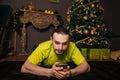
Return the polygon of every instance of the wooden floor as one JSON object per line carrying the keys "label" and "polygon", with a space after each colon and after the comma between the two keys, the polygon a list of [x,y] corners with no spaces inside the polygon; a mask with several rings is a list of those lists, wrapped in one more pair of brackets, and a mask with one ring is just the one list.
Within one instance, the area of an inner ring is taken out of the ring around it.
{"label": "wooden floor", "polygon": [[11,56],[6,56],[5,58],[1,58],[0,61],[0,62],[7,61],[25,61],[29,55],[13,55]]}
{"label": "wooden floor", "polygon": [[[9,61],[25,61],[28,57],[30,55],[10,55],[12,56],[7,56],[3,58],[0,58],[0,62]],[[86,60],[89,61],[101,61],[99,62],[104,61],[114,61],[110,59],[108,60]]]}

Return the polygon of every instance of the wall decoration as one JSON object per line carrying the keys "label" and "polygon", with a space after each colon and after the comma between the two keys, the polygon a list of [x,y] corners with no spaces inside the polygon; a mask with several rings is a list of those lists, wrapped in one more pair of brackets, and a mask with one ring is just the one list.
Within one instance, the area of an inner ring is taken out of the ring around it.
{"label": "wall decoration", "polygon": [[61,24],[62,20],[60,16],[57,12],[49,10],[40,11],[35,9],[33,3],[32,5],[32,1],[29,6],[28,4],[28,7],[24,7],[19,9],[16,13],[14,17],[14,23],[13,21],[14,30],[15,32],[19,32],[20,30],[21,38],[21,53],[20,51],[19,55],[27,55],[26,48],[26,33],[27,35],[26,28],[26,24],[29,23],[33,23],[31,24],[35,26],[33,27],[40,29],[44,29],[48,27],[50,26],[48,25],[52,25],[56,28],[58,25],[62,24],[62,22]]}
{"label": "wall decoration", "polygon": [[[22,26],[21,28],[22,24],[20,18],[20,16],[24,16],[23,15],[27,17],[28,18],[33,18],[31,19],[26,19],[29,20],[29,22],[35,23],[33,25],[38,28],[41,29],[48,27],[48,24],[54,24],[52,25],[57,26],[59,24],[63,24],[63,21],[61,17],[57,11],[47,10],[49,9],[41,10],[42,9],[37,10],[35,9],[33,4],[32,3],[32,2],[29,3],[31,4],[26,7],[24,6],[22,7],[17,9],[13,16],[13,20],[12,25],[14,28],[14,32],[18,32],[16,33],[21,36],[22,34]],[[39,20],[43,21],[41,23],[43,24],[39,24],[38,20]],[[34,20],[33,17],[36,17]],[[35,21],[36,19],[37,21],[38,22]],[[29,16],[31,17],[28,17]],[[53,20],[50,20],[51,19]]]}

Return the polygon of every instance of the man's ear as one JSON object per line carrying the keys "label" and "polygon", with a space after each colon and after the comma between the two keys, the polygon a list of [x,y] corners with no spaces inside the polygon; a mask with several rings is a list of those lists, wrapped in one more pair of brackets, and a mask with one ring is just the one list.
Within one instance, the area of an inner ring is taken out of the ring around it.
{"label": "man's ear", "polygon": [[51,41],[52,40],[52,36],[50,36]]}

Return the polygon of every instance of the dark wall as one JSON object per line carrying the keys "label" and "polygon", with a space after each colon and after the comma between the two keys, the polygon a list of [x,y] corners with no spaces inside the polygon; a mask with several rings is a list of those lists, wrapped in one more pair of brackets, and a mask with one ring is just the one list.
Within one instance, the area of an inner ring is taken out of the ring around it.
{"label": "dark wall", "polygon": [[[71,5],[73,0],[60,0],[60,2],[55,4],[56,3],[52,3],[48,1],[50,0],[0,0],[0,4],[7,4],[11,5],[11,6],[13,9],[13,13],[19,8],[21,8],[23,6],[28,6],[30,3],[32,1],[36,9],[40,9],[45,10],[45,9],[49,10],[53,10],[53,11],[57,10],[61,16],[64,21],[64,26],[66,23],[66,16],[67,10]],[[119,31],[120,27],[119,26],[119,21],[120,17],[119,13],[120,13],[119,9],[120,5],[119,7],[120,0],[115,0],[117,1],[111,0],[101,0],[101,4],[105,10],[104,13],[104,15],[105,23],[109,30],[116,34],[120,34]],[[39,44],[37,43],[41,42],[45,40],[48,40],[51,32],[52,32],[53,28],[54,27],[51,27],[45,30],[41,30],[39,31],[35,29],[33,29],[35,28],[31,25],[27,27],[27,52],[28,54],[32,52],[33,48],[33,46]],[[120,44],[119,46],[120,38],[113,38],[109,40],[111,41],[110,42],[111,50],[115,50],[120,49]],[[21,49],[21,45],[20,38],[21,37],[17,36],[17,54],[20,53]],[[13,43],[13,41],[10,42]],[[12,43],[11,45],[13,45]]]}
{"label": "dark wall", "polygon": [[[120,19],[120,8],[118,7],[120,7],[119,3],[120,5],[120,0],[114,0],[116,1],[110,0],[101,0],[101,4],[103,5],[104,9],[104,15],[105,23],[109,30],[116,35],[120,35],[120,25],[119,27]],[[109,39],[110,43],[110,45],[111,51],[115,50],[119,50],[120,48],[120,44],[119,46],[120,40],[120,36],[119,38],[117,37],[118,38],[113,38]]]}
{"label": "dark wall", "polygon": [[[13,12],[14,14],[17,9],[22,7],[23,6],[27,6],[31,3],[29,2],[32,2],[37,10],[41,9],[42,10],[47,10],[45,9],[50,10],[56,11],[57,10],[61,16],[64,21],[64,25],[66,22],[66,18],[65,20],[67,10],[70,5],[71,7],[72,0],[60,0],[60,2],[58,3],[52,3],[48,0],[0,0],[0,4],[7,4],[11,5],[12,9],[13,7]],[[41,30],[39,31],[35,29],[34,28],[31,24],[30,26],[26,27],[27,29],[27,52],[28,54],[32,52],[33,50],[34,45],[38,45],[38,43],[44,41],[44,40],[48,40],[50,37],[50,33],[52,32],[53,28],[54,27],[51,27],[45,30]],[[21,49],[21,41],[20,36],[17,36],[17,54],[20,53]]]}

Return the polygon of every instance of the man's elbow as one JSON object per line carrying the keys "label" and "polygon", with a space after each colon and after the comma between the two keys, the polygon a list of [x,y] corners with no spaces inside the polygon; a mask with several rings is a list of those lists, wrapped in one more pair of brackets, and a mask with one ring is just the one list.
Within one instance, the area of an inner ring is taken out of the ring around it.
{"label": "man's elbow", "polygon": [[25,70],[24,66],[22,66],[20,72],[25,72]]}
{"label": "man's elbow", "polygon": [[87,70],[87,72],[90,72],[91,68],[90,69],[90,65],[88,65]]}

